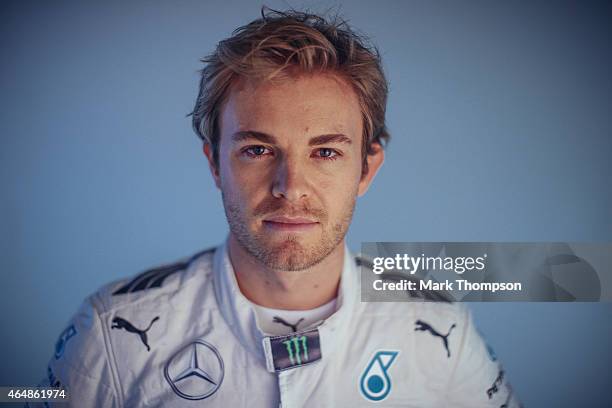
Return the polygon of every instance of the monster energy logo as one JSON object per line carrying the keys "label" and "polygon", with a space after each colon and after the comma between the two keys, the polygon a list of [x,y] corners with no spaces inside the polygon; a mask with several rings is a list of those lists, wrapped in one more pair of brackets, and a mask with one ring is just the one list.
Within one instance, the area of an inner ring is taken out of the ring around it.
{"label": "monster energy logo", "polygon": [[321,349],[318,329],[315,328],[307,331],[294,333],[282,336],[269,337],[263,338],[263,344],[266,355],[266,364],[269,372],[279,372],[291,368],[298,367],[315,362],[321,359]]}
{"label": "monster energy logo", "polygon": [[291,364],[302,364],[303,361],[308,361],[308,340],[306,336],[296,336],[282,342],[285,346],[287,350]]}

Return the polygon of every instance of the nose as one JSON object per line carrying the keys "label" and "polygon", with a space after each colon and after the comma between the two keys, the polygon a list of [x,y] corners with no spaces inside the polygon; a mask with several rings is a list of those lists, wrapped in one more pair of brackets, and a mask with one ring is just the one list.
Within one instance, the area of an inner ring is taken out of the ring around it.
{"label": "nose", "polygon": [[307,178],[307,171],[301,167],[298,161],[289,157],[284,157],[279,163],[275,171],[274,180],[272,188],[272,193],[275,198],[283,198],[291,202],[298,202],[302,199],[307,198],[309,194],[309,190]]}

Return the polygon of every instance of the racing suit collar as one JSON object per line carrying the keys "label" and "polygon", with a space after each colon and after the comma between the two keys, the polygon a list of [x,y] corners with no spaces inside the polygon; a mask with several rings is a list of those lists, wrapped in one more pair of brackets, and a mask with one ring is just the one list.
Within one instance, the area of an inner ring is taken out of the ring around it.
{"label": "racing suit collar", "polygon": [[259,329],[257,325],[255,312],[246,298],[240,291],[228,253],[228,239],[216,250],[213,260],[214,288],[216,298],[222,315],[226,322],[230,327],[233,333],[242,345],[265,363],[263,350],[261,345],[264,335]]}
{"label": "racing suit collar", "polygon": [[[260,330],[257,324],[255,311],[248,300],[240,291],[228,253],[228,239],[216,250],[213,262],[214,284],[215,295],[222,315],[234,334],[243,346],[255,355],[265,364],[265,353],[262,340],[266,337]],[[351,319],[358,295],[358,272],[353,255],[345,244],[344,262],[337,300],[336,312],[323,322],[319,327],[319,332],[321,339],[321,349],[323,356],[331,355],[337,343],[342,341]]]}

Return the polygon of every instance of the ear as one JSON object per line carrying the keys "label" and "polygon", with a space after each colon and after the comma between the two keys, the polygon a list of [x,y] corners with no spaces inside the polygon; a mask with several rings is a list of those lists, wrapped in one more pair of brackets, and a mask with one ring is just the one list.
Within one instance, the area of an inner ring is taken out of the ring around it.
{"label": "ear", "polygon": [[203,151],[208,160],[209,167],[216,186],[220,189],[221,187],[219,172],[218,167],[214,162],[213,153],[212,147],[210,143],[205,142],[203,145]]}
{"label": "ear", "polygon": [[368,166],[368,169],[366,173],[362,175],[361,179],[358,186],[358,196],[364,195],[368,189],[371,183],[384,161],[384,151],[381,145],[377,143],[373,143],[371,147],[374,153],[368,154],[366,158]]}

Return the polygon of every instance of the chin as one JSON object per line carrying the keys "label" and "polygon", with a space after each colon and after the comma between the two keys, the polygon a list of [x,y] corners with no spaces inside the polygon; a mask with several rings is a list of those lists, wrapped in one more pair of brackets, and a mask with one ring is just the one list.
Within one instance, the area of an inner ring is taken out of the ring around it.
{"label": "chin", "polygon": [[266,252],[279,258],[285,257],[306,256],[308,247],[304,242],[304,239],[289,236],[282,239],[275,239],[263,244]]}
{"label": "chin", "polygon": [[270,243],[263,246],[264,251],[262,251],[264,256],[259,258],[267,267],[278,270],[297,271],[309,268],[320,261],[317,256],[316,252],[313,247],[303,244],[301,239],[297,240],[288,238],[280,242]]}

